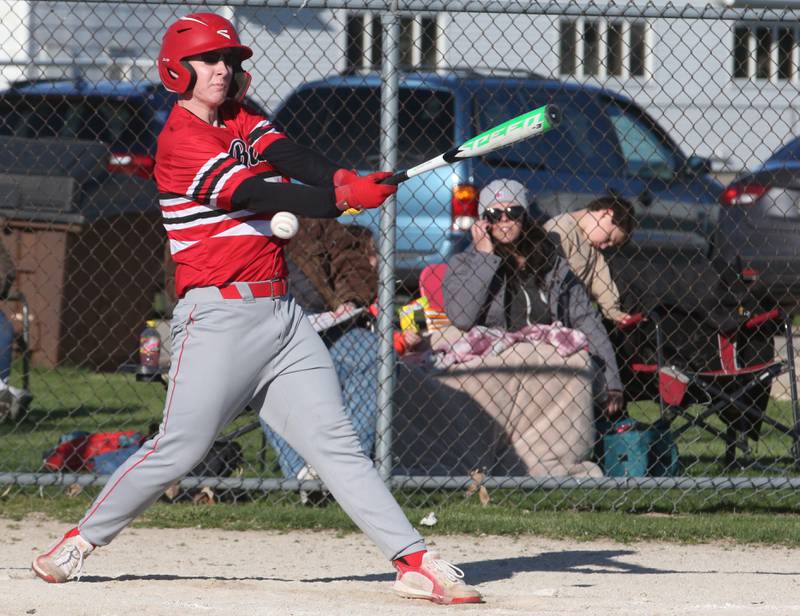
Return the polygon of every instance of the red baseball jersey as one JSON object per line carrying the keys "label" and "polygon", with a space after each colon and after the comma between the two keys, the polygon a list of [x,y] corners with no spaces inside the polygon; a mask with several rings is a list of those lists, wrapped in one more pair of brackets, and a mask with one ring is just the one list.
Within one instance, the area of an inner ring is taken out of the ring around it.
{"label": "red baseball jersey", "polygon": [[232,194],[245,179],[257,176],[267,181],[287,181],[262,156],[264,149],[282,136],[264,116],[252,113],[240,104],[230,101],[220,107],[221,127],[211,126],[181,106],[175,105],[158,139],[155,172],[161,210],[172,257],[176,264],[176,293],[181,298],[189,288],[224,285],[236,281],[260,281],[287,276],[287,270],[282,248],[286,241],[272,236],[268,214],[244,210],[232,210]]}

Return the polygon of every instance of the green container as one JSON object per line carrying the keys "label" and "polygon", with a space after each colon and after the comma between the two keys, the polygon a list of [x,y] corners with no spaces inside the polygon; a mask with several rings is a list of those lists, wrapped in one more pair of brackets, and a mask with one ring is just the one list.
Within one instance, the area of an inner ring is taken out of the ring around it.
{"label": "green container", "polygon": [[614,428],[603,436],[600,462],[605,475],[613,477],[671,476],[679,474],[680,468],[677,449],[669,430],[656,424],[646,425],[634,423],[629,429],[618,433]]}

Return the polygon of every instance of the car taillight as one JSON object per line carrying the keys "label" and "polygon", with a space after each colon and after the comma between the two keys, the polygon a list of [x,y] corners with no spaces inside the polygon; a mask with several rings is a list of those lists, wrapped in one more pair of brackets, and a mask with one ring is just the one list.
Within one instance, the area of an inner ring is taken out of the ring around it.
{"label": "car taillight", "polygon": [[769,190],[770,186],[752,183],[750,184],[740,184],[729,186],[722,194],[720,198],[720,203],[724,206],[730,206],[751,205],[757,201]]}
{"label": "car taillight", "polygon": [[148,155],[128,153],[112,153],[109,159],[108,170],[111,172],[128,174],[148,179],[152,179],[155,163],[154,158]]}
{"label": "car taillight", "polygon": [[468,184],[458,184],[453,187],[451,202],[451,218],[453,230],[459,230],[464,231],[469,229],[476,220],[478,216],[478,191],[475,186]]}
{"label": "car taillight", "polygon": [[759,271],[751,267],[744,267],[741,272],[741,276],[744,281],[749,282],[754,282],[758,280],[760,275]]}

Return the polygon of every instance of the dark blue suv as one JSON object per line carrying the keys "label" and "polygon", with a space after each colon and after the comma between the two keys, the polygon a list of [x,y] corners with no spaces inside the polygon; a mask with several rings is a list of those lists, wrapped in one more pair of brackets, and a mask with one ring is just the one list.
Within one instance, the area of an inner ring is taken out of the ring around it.
{"label": "dark blue suv", "polygon": [[108,170],[149,179],[153,170],[156,139],[176,98],[161,86],[150,82],[107,81],[91,83],[79,78],[74,80],[38,80],[17,82],[0,94],[0,135],[17,138],[56,139],[105,143],[112,153],[108,163]]}
{"label": "dark blue suv", "polygon": [[[79,213],[90,218],[124,212],[145,212],[159,214],[155,185],[151,180],[154,168],[157,138],[177,98],[160,84],[151,82],[111,81],[90,82],[78,79],[47,79],[17,82],[0,94],[0,186],[13,184],[21,189],[21,205],[32,216],[40,209],[44,215]],[[75,195],[59,189],[56,181],[50,180],[47,186],[52,188],[50,196],[38,190],[36,177],[68,176],[74,179]],[[9,209],[8,201],[0,199],[0,210]],[[259,106],[248,99],[249,104],[260,110]]]}
{"label": "dark blue suv", "polygon": [[[45,139],[59,139],[102,142],[109,147],[111,153],[107,170],[149,179],[152,175],[157,138],[177,97],[159,84],[147,81],[103,81],[91,83],[79,78],[72,80],[36,80],[16,82],[7,90],[0,92],[0,135],[22,138]],[[248,104],[260,110],[259,106],[249,99]]]}
{"label": "dark blue suv", "polygon": [[[511,177],[527,185],[534,197],[533,214],[543,217],[582,208],[591,200],[612,190],[635,203],[639,227],[624,253],[636,259],[670,258],[711,253],[719,210],[718,200],[723,187],[709,176],[709,161],[685,154],[666,132],[631,100],[607,90],[530,75],[523,77],[488,77],[473,73],[409,74],[401,77],[400,95],[398,168],[407,168],[432,157],[497,124],[546,103],[558,105],[564,117],[558,130],[479,158],[463,160],[404,182],[398,191],[396,264],[398,276],[411,283],[426,264],[443,261],[469,243],[469,228],[477,214],[477,196],[481,187],[496,177]],[[376,75],[335,76],[302,85],[284,101],[272,118],[293,139],[327,154],[331,159],[361,170],[374,170],[379,164],[380,118],[380,78]],[[379,213],[372,211],[351,219],[378,231]]]}

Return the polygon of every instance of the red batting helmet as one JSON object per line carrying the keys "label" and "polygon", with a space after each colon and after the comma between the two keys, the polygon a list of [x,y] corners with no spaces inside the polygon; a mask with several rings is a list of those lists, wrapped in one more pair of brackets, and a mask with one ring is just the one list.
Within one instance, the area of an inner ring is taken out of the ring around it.
{"label": "red batting helmet", "polygon": [[186,58],[206,52],[224,49],[233,49],[238,51],[238,60],[233,68],[234,72],[229,97],[239,100],[243,98],[251,80],[250,74],[241,68],[241,61],[252,57],[252,51],[249,47],[242,45],[232,24],[226,19],[213,13],[195,13],[181,17],[169,27],[164,35],[157,64],[161,80],[167,90],[181,94],[188,92],[194,86],[196,75]]}

